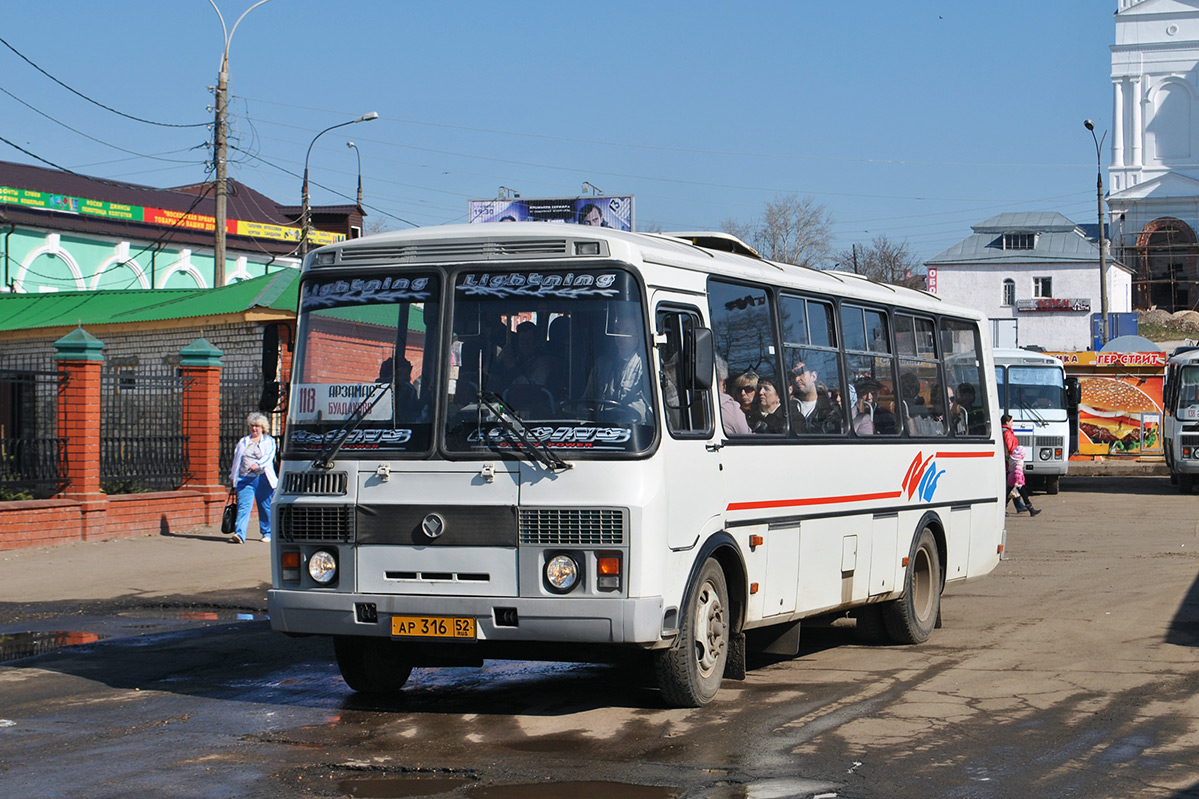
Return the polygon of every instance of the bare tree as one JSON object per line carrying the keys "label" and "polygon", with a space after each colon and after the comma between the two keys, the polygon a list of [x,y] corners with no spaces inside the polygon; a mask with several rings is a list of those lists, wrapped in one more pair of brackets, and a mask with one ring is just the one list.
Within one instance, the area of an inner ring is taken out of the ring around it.
{"label": "bare tree", "polygon": [[388,221],[384,216],[380,216],[366,223],[364,232],[368,235],[372,235],[380,233],[387,232],[391,229]]}
{"label": "bare tree", "polygon": [[831,219],[824,206],[807,197],[792,194],[778,196],[766,203],[761,217],[747,224],[730,219],[722,223],[722,230],[738,237],[755,248],[764,258],[808,267],[821,268],[828,262],[831,240]]}
{"label": "bare tree", "polygon": [[855,272],[881,282],[913,288],[925,289],[925,275],[918,271],[919,264],[915,256],[909,251],[907,242],[897,243],[893,242],[884,234],[878,234],[868,246],[840,251],[834,257],[840,269]]}

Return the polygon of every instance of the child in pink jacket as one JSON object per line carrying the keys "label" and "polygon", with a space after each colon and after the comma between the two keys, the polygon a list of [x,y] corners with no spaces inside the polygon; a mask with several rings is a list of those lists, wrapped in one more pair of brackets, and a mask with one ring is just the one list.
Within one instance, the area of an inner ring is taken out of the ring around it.
{"label": "child in pink jacket", "polygon": [[1013,502],[1018,513],[1028,511],[1033,518],[1041,512],[1032,506],[1031,500],[1027,490],[1024,472],[1024,460],[1025,452],[1022,445],[1016,445],[1011,451],[1007,467],[1007,484],[1010,490],[1008,496]]}

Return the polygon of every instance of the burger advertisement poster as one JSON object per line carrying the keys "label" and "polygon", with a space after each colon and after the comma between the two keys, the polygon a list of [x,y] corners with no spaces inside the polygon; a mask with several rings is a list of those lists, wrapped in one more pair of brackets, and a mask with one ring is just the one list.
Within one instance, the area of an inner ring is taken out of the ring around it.
{"label": "burger advertisement poster", "polygon": [[1098,376],[1080,376],[1081,401],[1079,407],[1079,455],[1134,455],[1146,451],[1161,451],[1162,389],[1162,378],[1127,376],[1114,377]]}

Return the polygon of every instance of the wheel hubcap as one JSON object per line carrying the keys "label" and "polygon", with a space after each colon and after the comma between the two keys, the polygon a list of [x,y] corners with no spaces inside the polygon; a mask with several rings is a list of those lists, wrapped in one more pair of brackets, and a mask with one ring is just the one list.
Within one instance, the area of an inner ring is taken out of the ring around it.
{"label": "wheel hubcap", "polygon": [[705,676],[711,673],[719,661],[725,649],[726,632],[725,611],[717,592],[711,583],[704,583],[699,595],[696,610],[696,658],[700,670]]}

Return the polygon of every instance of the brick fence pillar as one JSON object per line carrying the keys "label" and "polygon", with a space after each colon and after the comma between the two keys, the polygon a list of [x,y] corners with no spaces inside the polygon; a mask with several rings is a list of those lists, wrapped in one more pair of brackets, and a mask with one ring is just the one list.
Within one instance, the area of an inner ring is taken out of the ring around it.
{"label": "brick fence pillar", "polygon": [[57,434],[66,440],[67,467],[65,477],[69,482],[59,497],[79,502],[81,507],[81,537],[86,541],[90,535],[103,533],[107,507],[107,496],[101,489],[100,439],[101,429],[101,376],[104,344],[80,327],[55,342],[57,368],[60,376],[57,409]]}
{"label": "brick fence pillar", "polygon": [[220,481],[220,380],[222,351],[201,337],[180,351],[180,369],[187,381],[183,401],[183,430],[188,439],[188,477],[183,487],[200,491],[203,498],[205,523],[212,524],[218,522],[226,490]]}

